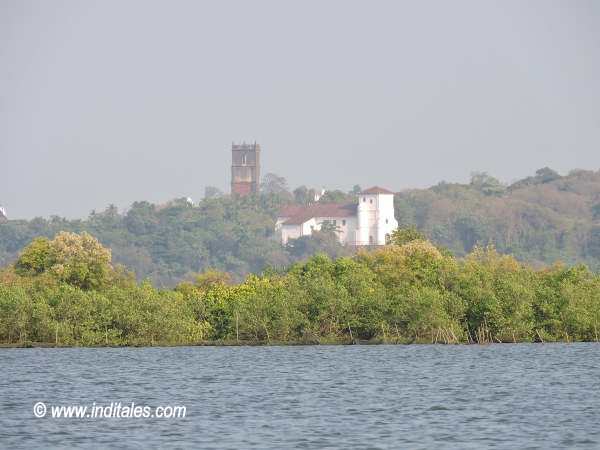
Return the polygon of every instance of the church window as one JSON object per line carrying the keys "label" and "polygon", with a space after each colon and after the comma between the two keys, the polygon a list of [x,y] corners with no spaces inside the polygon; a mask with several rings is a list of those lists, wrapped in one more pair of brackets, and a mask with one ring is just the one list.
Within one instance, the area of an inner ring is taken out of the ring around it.
{"label": "church window", "polygon": [[373,244],[373,236],[369,236],[369,244]]}
{"label": "church window", "polygon": [[386,225],[387,224],[389,223],[389,222],[387,218],[385,220]]}
{"label": "church window", "polygon": [[366,197],[363,197],[363,202],[366,202]]}
{"label": "church window", "polygon": [[371,198],[369,202],[370,202],[371,205],[373,202],[373,201]]}
{"label": "church window", "polygon": [[335,220],[331,221],[333,222],[333,226],[336,226],[337,225],[337,221]]}
{"label": "church window", "polygon": [[247,155],[245,154],[243,154],[242,159],[242,165],[246,165],[247,163]]}
{"label": "church window", "polygon": [[346,220],[342,220],[342,225],[345,226],[346,224]]}

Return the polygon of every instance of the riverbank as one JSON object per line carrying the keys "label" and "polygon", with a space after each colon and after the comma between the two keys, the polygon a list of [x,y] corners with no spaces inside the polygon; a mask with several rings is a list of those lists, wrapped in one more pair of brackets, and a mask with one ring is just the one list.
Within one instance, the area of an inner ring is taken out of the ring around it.
{"label": "riverbank", "polygon": [[170,343],[166,342],[146,343],[141,343],[133,345],[71,345],[40,342],[12,343],[0,343],[0,349],[5,348],[155,348],[196,347],[267,347],[310,346],[339,346],[366,345],[370,346],[375,345],[398,345],[402,346],[411,345],[455,345],[464,346],[473,345],[478,346],[508,344],[551,344],[555,343],[564,344],[570,344],[578,342],[592,343],[597,341],[568,341],[564,340],[546,341],[521,341],[517,342],[511,341],[500,341],[480,343],[476,342],[451,342],[420,340],[419,341],[370,339],[372,340],[327,340],[307,342],[308,341],[275,341],[271,342],[263,341],[206,341],[194,343]]}
{"label": "riverbank", "polygon": [[456,258],[426,241],[416,240],[361,253],[351,258],[331,259],[321,254],[285,270],[249,276],[241,284],[232,283],[227,274],[215,271],[204,272],[172,289],[157,289],[148,282],[138,283],[127,271],[111,266],[109,252],[90,236],[62,235],[51,241],[36,241],[27,248],[15,265],[0,272],[0,342],[25,346],[35,342],[61,346],[95,347],[99,346],[320,344],[379,343],[435,343],[454,344],[510,342],[598,341],[600,326],[600,276],[584,266],[569,267],[561,265],[538,269],[520,263],[510,256],[500,255],[492,247],[478,248],[465,258]]}

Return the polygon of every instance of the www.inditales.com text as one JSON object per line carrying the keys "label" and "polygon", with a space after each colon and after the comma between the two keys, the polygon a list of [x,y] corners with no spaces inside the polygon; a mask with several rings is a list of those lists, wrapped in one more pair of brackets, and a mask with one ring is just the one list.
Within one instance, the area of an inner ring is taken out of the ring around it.
{"label": "www.inditales.com text", "polygon": [[90,405],[48,405],[43,402],[37,402],[33,408],[34,416],[40,418],[44,417],[74,419],[123,418],[185,418],[186,414],[186,407],[181,405],[170,405],[153,407],[145,405],[138,405],[133,402],[128,403],[114,402],[104,405],[99,405],[94,402]]}

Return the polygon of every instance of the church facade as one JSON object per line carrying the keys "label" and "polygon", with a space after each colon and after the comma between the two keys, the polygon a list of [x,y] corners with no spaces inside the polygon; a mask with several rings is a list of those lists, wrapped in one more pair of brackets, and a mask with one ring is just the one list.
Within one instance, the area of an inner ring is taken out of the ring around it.
{"label": "church facade", "polygon": [[342,244],[361,246],[368,245],[385,245],[391,234],[398,226],[394,213],[394,192],[376,186],[365,190],[358,194],[356,202],[347,204],[330,203],[326,204],[315,203],[307,206],[291,205],[283,208],[280,212],[276,224],[276,229],[280,235],[282,244],[287,244],[290,239],[294,239],[304,236],[308,236],[324,227],[334,230]]}

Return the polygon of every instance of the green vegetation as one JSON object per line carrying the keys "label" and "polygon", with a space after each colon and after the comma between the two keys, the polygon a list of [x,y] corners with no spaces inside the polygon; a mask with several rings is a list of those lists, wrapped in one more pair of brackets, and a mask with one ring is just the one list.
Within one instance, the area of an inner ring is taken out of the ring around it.
{"label": "green vegetation", "polygon": [[[395,343],[414,342],[463,343],[598,340],[600,312],[600,228],[600,172],[574,171],[564,177],[547,168],[509,186],[484,173],[475,173],[469,185],[442,183],[429,189],[406,191],[395,195],[396,215],[403,227],[393,234],[387,247],[366,251],[343,247],[336,241],[336,227],[327,223],[323,230],[281,246],[273,229],[276,213],[283,204],[313,202],[315,192],[301,186],[290,193],[284,179],[269,173],[260,195],[235,199],[209,187],[205,199],[196,207],[181,198],[160,206],[137,201],[123,215],[113,206],[82,221],[57,218],[0,223],[0,302],[0,344],[17,345],[40,343],[51,345],[138,345],[220,343],[347,343],[358,340]],[[361,188],[355,185],[350,192],[330,191],[320,201],[352,201]]]}
{"label": "green vegetation", "polygon": [[113,205],[100,213],[93,212],[87,220],[67,220],[55,217],[48,220],[39,218],[28,221],[11,221],[0,225],[0,266],[13,262],[21,250],[34,239],[41,236],[52,238],[62,231],[80,233],[85,231],[97,238],[103,245],[111,249],[115,261],[128,267],[136,273],[140,280],[150,279],[155,286],[173,286],[182,280],[189,279],[196,273],[212,268],[231,273],[240,282],[247,274],[260,272],[268,267],[285,267],[317,249],[335,256],[346,251],[332,237],[324,236],[317,237],[309,242],[305,239],[287,248],[282,247],[275,235],[274,225],[277,212],[281,205],[290,201],[291,196],[284,193],[266,192],[257,197],[235,198],[217,195],[210,189],[212,196],[203,200],[199,206],[192,206],[185,199],[175,200],[163,205],[156,205],[145,202],[135,202],[126,213],[120,214]]}
{"label": "green vegetation", "polygon": [[[38,237],[54,238],[61,231],[88,232],[111,250],[114,261],[134,270],[139,280],[150,279],[154,286],[171,287],[184,280],[191,280],[194,274],[211,268],[230,273],[235,281],[243,281],[248,274],[261,272],[271,266],[281,270],[322,251],[334,258],[353,254],[352,250],[338,245],[332,234],[333,230],[293,242],[286,248],[280,246],[273,228],[278,209],[288,203],[306,204],[314,201],[314,191],[302,186],[289,192],[285,179],[268,173],[260,195],[238,199],[223,194],[216,188],[206,187],[206,198],[196,207],[182,199],[159,205],[138,201],[122,214],[113,205],[102,212],[94,212],[85,220],[71,220],[55,217],[49,219],[13,220],[0,224],[0,267],[14,262],[22,249]],[[560,260],[570,265],[584,263],[594,270],[600,269],[600,172],[576,170],[563,177],[549,168],[537,170],[537,174],[506,186],[486,173],[475,173],[468,184],[441,183],[429,189],[403,191],[395,196],[396,216],[403,227],[413,227],[432,241],[459,256],[465,256],[477,246],[494,245],[501,253],[514,255],[518,260],[540,267]],[[354,202],[360,186],[354,186],[350,192],[329,191],[319,202]]]}
{"label": "green vegetation", "polygon": [[466,343],[597,340],[600,323],[600,277],[583,266],[567,267],[560,265],[536,270],[510,257],[498,254],[493,247],[477,247],[464,258],[456,258],[434,246],[413,230],[400,230],[391,238],[396,244],[335,259],[319,254],[284,271],[268,271],[260,275],[250,275],[241,283],[233,283],[230,275],[210,269],[171,289],[157,289],[148,282],[137,283],[132,274],[112,263],[110,251],[88,234],[59,233],[54,239],[37,239],[24,249],[15,263],[0,272],[0,342],[9,345],[159,345],[218,343],[348,343],[359,340],[395,343],[423,342]]}
{"label": "green vegetation", "polygon": [[510,185],[504,185],[495,178],[484,173],[474,173],[470,184],[442,183],[429,189],[404,191],[395,197],[396,215],[402,227],[414,226],[434,242],[447,248],[456,255],[463,256],[471,252],[474,247],[492,244],[502,253],[514,255],[518,260],[539,266],[559,260],[571,265],[585,263],[594,270],[600,270],[600,171],[575,170],[563,177],[547,167],[537,171],[535,176],[525,178]]}

